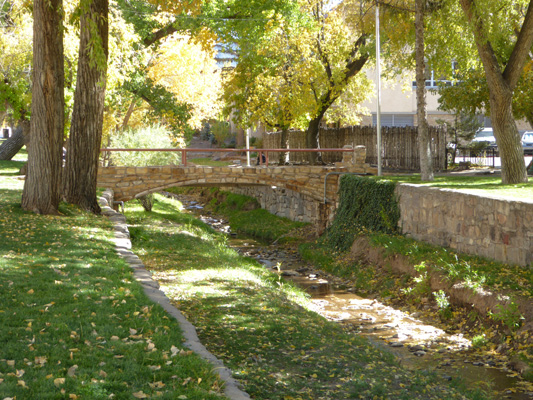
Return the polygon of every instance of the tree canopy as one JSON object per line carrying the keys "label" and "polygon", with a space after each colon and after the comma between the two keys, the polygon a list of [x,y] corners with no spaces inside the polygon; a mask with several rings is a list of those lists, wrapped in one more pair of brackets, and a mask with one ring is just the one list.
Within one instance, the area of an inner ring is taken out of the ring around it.
{"label": "tree canopy", "polygon": [[[446,48],[451,59],[447,60],[450,66],[452,61],[456,61],[459,68],[455,73],[459,82],[464,74],[466,78],[466,86],[478,83],[481,90],[477,90],[473,108],[483,104],[486,111],[490,114],[496,139],[502,162],[502,182],[507,183],[515,183],[527,181],[527,176],[520,139],[515,120],[515,116],[524,116],[524,112],[519,109],[513,114],[513,95],[520,92],[520,81],[527,82],[533,42],[533,1],[521,0],[505,0],[497,2],[485,0],[448,0],[442,2],[441,10],[436,16],[433,28],[433,65],[442,65],[442,49]],[[483,82],[485,82],[487,96],[483,95]]]}
{"label": "tree canopy", "polygon": [[0,113],[10,110],[13,119],[17,120],[24,115],[28,116],[31,102],[31,95],[30,88],[32,64],[32,22],[31,11],[23,1],[14,0],[2,2],[0,6],[0,54],[3,54],[0,58]]}

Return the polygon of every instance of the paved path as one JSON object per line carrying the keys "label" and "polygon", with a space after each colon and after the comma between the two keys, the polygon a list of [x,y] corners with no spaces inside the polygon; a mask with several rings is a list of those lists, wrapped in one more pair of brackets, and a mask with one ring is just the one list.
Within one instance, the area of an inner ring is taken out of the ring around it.
{"label": "paved path", "polygon": [[109,205],[110,193],[106,191],[99,201],[102,210],[102,214],[110,219],[114,224],[116,250],[119,255],[128,262],[130,266],[133,270],[135,279],[142,284],[144,291],[151,300],[160,305],[171,316],[177,320],[182,330],[185,340],[184,345],[209,362],[213,365],[214,370],[225,383],[224,390],[225,396],[231,400],[249,400],[250,396],[240,388],[239,383],[233,378],[230,370],[224,366],[223,362],[210,353],[200,341],[197,335],[195,327],[188,321],[178,309],[173,306],[163,292],[159,288],[158,282],[154,281],[149,271],[146,270],[144,265],[138,256],[131,251],[131,243],[129,233],[125,216],[113,210]]}

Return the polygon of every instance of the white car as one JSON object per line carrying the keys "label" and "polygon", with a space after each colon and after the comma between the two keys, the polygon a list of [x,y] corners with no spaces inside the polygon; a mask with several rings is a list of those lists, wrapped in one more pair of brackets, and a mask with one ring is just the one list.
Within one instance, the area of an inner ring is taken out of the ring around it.
{"label": "white car", "polygon": [[476,134],[473,140],[472,141],[473,143],[480,142],[486,142],[488,147],[492,148],[496,148],[496,141],[492,128],[485,128],[476,133]]}
{"label": "white car", "polygon": [[525,154],[533,154],[533,131],[526,131],[522,136],[521,142],[523,147],[524,153]]}

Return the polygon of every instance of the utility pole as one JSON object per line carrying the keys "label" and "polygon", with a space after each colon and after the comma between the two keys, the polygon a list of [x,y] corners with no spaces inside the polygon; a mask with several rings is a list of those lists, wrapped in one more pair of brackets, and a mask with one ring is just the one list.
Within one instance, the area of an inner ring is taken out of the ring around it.
{"label": "utility pole", "polygon": [[378,0],[376,0],[376,60],[377,82],[377,110],[376,115],[377,137],[377,156],[378,172],[378,176],[382,176],[382,167],[381,134],[381,77],[380,54],[380,27],[379,8],[379,4]]}

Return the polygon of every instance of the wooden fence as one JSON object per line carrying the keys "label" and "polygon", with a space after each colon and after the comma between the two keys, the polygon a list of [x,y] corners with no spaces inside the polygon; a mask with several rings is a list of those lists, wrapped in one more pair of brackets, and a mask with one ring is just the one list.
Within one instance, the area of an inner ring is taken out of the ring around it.
{"label": "wooden fence", "polygon": [[[418,147],[418,138],[417,127],[382,127],[382,165],[385,169],[408,171],[420,171],[420,161]],[[364,145],[367,150],[367,163],[377,165],[377,154],[376,147],[377,137],[376,128],[371,126],[352,126],[341,128],[321,128],[319,132],[320,148],[341,148],[345,145]],[[434,169],[438,171],[446,168],[446,135],[444,129],[437,127],[429,127],[433,157]],[[288,148],[306,148],[306,131],[289,131],[288,138]],[[281,143],[281,132],[263,133],[263,148],[286,148]],[[329,163],[341,161],[343,154],[331,153],[324,153],[322,157],[323,161]],[[306,153],[290,153],[290,162],[304,162],[307,158]]]}

